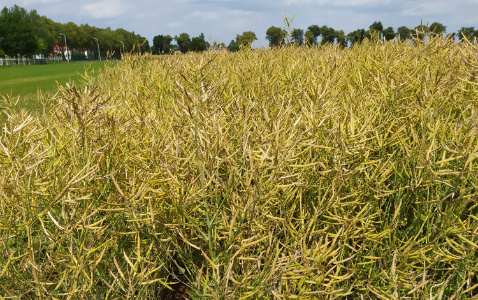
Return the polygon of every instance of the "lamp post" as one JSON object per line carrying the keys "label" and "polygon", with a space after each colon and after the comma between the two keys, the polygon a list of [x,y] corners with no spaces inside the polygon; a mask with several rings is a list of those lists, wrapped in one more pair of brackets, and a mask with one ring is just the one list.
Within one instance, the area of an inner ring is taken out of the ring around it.
{"label": "lamp post", "polygon": [[67,58],[67,62],[69,62],[69,57],[67,43],[66,39],[66,35],[62,33],[59,34],[62,35],[64,37],[64,41],[66,50],[65,57]]}
{"label": "lamp post", "polygon": [[99,42],[97,38],[94,38],[95,41],[96,39],[98,49],[98,53],[99,61],[101,61],[101,57],[100,50]]}
{"label": "lamp post", "polygon": [[119,42],[122,43],[123,47],[123,57],[125,53],[124,52],[124,42],[122,41]]}

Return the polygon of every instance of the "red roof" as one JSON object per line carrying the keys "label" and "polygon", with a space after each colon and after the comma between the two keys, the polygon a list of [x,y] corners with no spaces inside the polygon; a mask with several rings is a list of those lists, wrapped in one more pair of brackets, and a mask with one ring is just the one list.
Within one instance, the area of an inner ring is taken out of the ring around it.
{"label": "red roof", "polygon": [[65,46],[55,45],[53,50],[56,51],[65,51]]}
{"label": "red roof", "polygon": [[[65,48],[65,46],[59,45],[55,45],[53,50],[56,51],[63,51],[67,50]],[[76,49],[79,51],[86,51],[86,49],[84,48],[80,49]],[[73,49],[69,48],[67,48],[71,51]]]}

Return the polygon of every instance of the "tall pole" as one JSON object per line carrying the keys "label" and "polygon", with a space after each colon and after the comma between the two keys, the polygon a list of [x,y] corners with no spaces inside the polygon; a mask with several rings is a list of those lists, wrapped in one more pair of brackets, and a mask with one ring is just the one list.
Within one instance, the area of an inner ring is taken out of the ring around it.
{"label": "tall pole", "polygon": [[62,33],[59,34],[62,35],[64,38],[64,40],[66,51],[65,55],[67,59],[67,62],[69,62],[69,57],[67,43],[66,39],[66,35]]}
{"label": "tall pole", "polygon": [[97,38],[94,38],[95,41],[96,39],[98,49],[98,53],[99,61],[101,61],[101,57],[100,50],[99,42]]}
{"label": "tall pole", "polygon": [[125,53],[124,52],[124,42],[122,41],[119,42],[122,43],[123,47],[123,57]]}

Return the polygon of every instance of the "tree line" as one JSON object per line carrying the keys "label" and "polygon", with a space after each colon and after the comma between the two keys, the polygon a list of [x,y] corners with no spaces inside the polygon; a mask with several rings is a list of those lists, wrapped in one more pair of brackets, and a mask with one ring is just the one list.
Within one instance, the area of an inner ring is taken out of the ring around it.
{"label": "tree line", "polygon": [[[267,29],[266,34],[266,38],[269,42],[269,46],[278,46],[284,44],[288,44],[309,45],[310,46],[330,43],[339,45],[343,47],[349,47],[357,43],[361,43],[365,39],[374,39],[389,40],[398,39],[403,41],[413,39],[411,38],[424,39],[426,35],[432,38],[439,35],[444,35],[446,31],[446,26],[439,22],[435,22],[428,26],[422,24],[412,28],[404,26],[398,27],[396,31],[391,27],[384,28],[383,24],[379,21],[375,21],[368,29],[358,29],[345,34],[343,30],[337,30],[331,27],[314,25],[309,26],[305,32],[303,29],[289,29],[272,26]],[[237,51],[243,46],[250,46],[257,38],[256,34],[251,31],[247,31],[242,34],[237,34],[235,39],[231,40],[227,48],[224,43],[212,45],[206,41],[203,34],[197,37],[190,38],[189,34],[183,33],[178,36],[162,35],[155,36],[153,40],[153,48],[152,52],[156,54],[160,53],[165,54],[170,53],[172,49],[177,49],[184,53],[190,51],[203,51],[213,47],[218,48],[226,48],[230,51]],[[460,40],[466,39],[470,41],[478,37],[478,30],[473,27],[462,27],[457,33],[451,32],[445,37],[450,37],[454,39],[457,35]],[[172,44],[174,39],[178,45]]]}
{"label": "tree line", "polygon": [[[14,4],[9,10],[6,6],[0,13],[0,56],[24,56],[29,57],[35,54],[42,54],[47,56],[53,53],[54,47],[58,45],[64,46],[64,37],[66,36],[68,49],[82,49],[96,51],[99,42],[102,56],[109,54],[118,57],[124,51],[150,52],[154,54],[167,54],[174,50],[178,50],[184,53],[191,51],[203,51],[213,48],[226,48],[230,51],[236,51],[245,46],[249,47],[258,38],[254,32],[248,31],[236,35],[235,39],[231,40],[228,46],[223,43],[209,43],[202,32],[198,37],[192,37],[187,33],[182,33],[178,36],[158,35],[153,38],[151,48],[147,39],[139,35],[120,28],[115,30],[98,28],[87,24],[77,25],[72,22],[64,24],[55,22],[45,16],[40,16],[36,10],[28,11]],[[314,45],[332,43],[345,47],[349,47],[366,39],[376,39],[391,40],[395,39],[406,40],[413,38],[422,39],[426,36],[444,35],[447,27],[437,21],[428,26],[422,24],[413,28],[404,26],[398,27],[396,31],[391,27],[384,28],[380,21],[376,21],[366,29],[358,29],[345,34],[343,30],[337,30],[331,27],[314,25],[309,26],[305,32],[301,29],[282,28],[273,26],[269,27],[266,32],[266,38],[269,42],[269,46],[278,46],[283,44]],[[473,27],[463,27],[456,33],[449,33],[448,37],[472,40],[478,37],[478,30]]]}
{"label": "tree line", "polygon": [[[15,5],[11,8],[4,7],[0,13],[0,56],[8,55],[12,57],[19,56],[31,57],[36,54],[51,55],[57,45],[64,46],[64,36],[66,36],[67,44],[69,49],[91,50],[97,53],[97,47],[99,43],[102,56],[108,54],[119,57],[123,51],[149,51],[149,43],[146,38],[134,33],[120,28],[115,30],[98,28],[87,24],[78,25],[72,22],[64,24],[55,22],[45,16],[40,16],[36,10],[27,11],[23,8]],[[80,52],[76,55],[82,55]]]}
{"label": "tree line", "polygon": [[[197,37],[192,37],[192,39],[188,33],[182,33],[178,36],[173,37],[169,35],[158,35],[153,38],[153,44],[151,52],[154,54],[166,54],[171,52],[171,50],[178,50],[184,53],[189,51],[198,52],[207,50],[213,48],[217,49],[226,47],[225,43],[219,43],[215,42],[212,44],[205,40],[204,34],[202,33]],[[254,32],[250,31],[246,31],[241,34],[237,34],[235,40],[232,40],[227,48],[231,51],[235,51],[239,50],[240,46],[250,46],[257,38]],[[177,44],[172,44],[173,40],[175,40]]]}
{"label": "tree line", "polygon": [[[368,29],[358,29],[346,34],[341,30],[335,30],[334,28],[326,26],[311,25],[305,33],[302,29],[294,29],[289,32],[279,27],[271,26],[266,32],[266,38],[269,42],[269,46],[277,46],[285,43],[286,36],[289,35],[291,43],[312,45],[332,43],[345,47],[349,47],[356,43],[360,43],[365,39],[372,39],[391,40],[398,39],[403,41],[413,39],[411,38],[424,39],[426,35],[432,38],[439,35],[444,35],[446,31],[446,26],[438,22],[434,22],[429,26],[421,24],[413,28],[404,26],[398,27],[396,32],[392,27],[384,28],[383,24],[379,21],[375,21]],[[461,40],[466,38],[471,41],[475,38],[478,38],[478,31],[471,27],[462,27],[458,32],[458,38]],[[455,38],[457,34],[453,32],[447,35],[447,37]]]}

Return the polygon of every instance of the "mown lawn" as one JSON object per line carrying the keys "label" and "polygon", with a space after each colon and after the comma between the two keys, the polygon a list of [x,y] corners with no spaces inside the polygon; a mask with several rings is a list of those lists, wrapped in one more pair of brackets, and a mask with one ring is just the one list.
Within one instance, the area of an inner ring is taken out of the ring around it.
{"label": "mown lawn", "polygon": [[82,76],[88,70],[94,74],[103,69],[105,64],[104,62],[72,62],[69,63],[22,66],[0,67],[0,99],[9,95],[13,97],[19,97],[19,107],[24,107],[30,110],[34,110],[39,107],[38,96],[40,92],[44,94],[54,94],[57,90],[58,84],[63,85],[70,82],[80,83]]}

